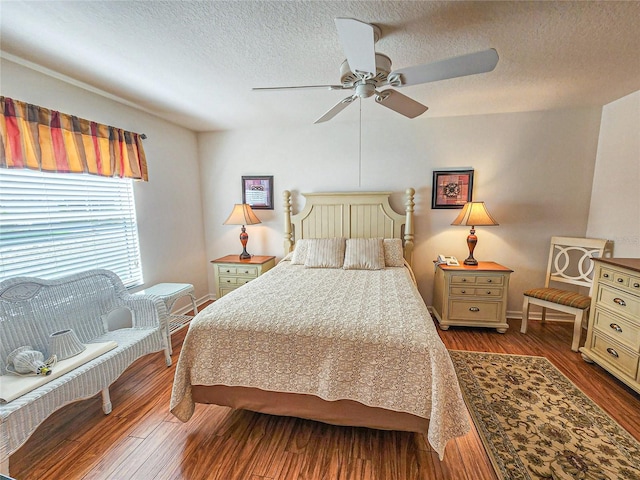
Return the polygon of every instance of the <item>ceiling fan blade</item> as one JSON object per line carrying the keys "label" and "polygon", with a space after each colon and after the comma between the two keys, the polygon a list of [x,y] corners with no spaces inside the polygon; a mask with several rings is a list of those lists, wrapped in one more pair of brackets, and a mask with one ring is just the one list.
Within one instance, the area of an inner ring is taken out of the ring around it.
{"label": "ceiling fan blade", "polygon": [[349,18],[336,18],[335,22],[340,40],[344,50],[350,68],[352,72],[356,72],[367,73],[375,75],[376,71],[375,50],[375,30],[373,26],[355,19]]}
{"label": "ceiling fan blade", "polygon": [[346,87],[342,85],[305,85],[303,86],[289,86],[267,87],[255,87],[251,89],[254,91],[275,91],[280,90],[303,89],[317,89],[336,90],[340,90],[349,89],[353,87]]}
{"label": "ceiling fan blade", "polygon": [[415,118],[428,110],[428,107],[392,89],[387,89],[376,94],[375,97],[376,102],[409,118]]}
{"label": "ceiling fan blade", "polygon": [[400,87],[425,83],[464,76],[488,72],[493,70],[497,64],[499,58],[496,49],[488,49],[488,50],[477,52],[435,62],[433,63],[400,69],[391,73],[388,77],[389,84],[395,87]]}
{"label": "ceiling fan blade", "polygon": [[325,122],[331,119],[352,103],[357,98],[357,95],[353,95],[342,100],[334,106],[314,122],[314,124]]}

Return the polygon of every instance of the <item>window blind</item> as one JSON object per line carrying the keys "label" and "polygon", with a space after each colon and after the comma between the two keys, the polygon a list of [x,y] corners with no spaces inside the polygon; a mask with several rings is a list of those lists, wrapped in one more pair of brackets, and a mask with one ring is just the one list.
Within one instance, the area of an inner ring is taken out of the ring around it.
{"label": "window blind", "polygon": [[50,279],[94,268],[108,269],[116,273],[127,287],[143,283],[132,180],[96,176],[85,174],[56,174],[20,169],[0,169],[0,280],[15,276],[35,276]]}

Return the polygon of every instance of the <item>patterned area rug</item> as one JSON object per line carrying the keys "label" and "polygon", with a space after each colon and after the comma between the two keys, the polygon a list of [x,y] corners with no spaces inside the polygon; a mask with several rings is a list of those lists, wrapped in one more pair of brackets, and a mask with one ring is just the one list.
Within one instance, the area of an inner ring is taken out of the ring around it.
{"label": "patterned area rug", "polygon": [[545,358],[539,357],[472,352],[450,351],[467,405],[498,476],[506,480],[517,479],[529,479],[640,480],[640,444],[573,384]]}

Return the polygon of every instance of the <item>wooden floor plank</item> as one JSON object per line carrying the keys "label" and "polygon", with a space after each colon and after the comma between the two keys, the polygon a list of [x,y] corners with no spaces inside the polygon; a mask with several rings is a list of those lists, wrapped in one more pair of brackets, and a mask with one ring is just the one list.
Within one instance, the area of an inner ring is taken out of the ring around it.
{"label": "wooden floor plank", "polygon": [[[286,479],[327,480],[496,480],[495,474],[474,427],[469,434],[450,443],[442,462],[423,436],[405,432],[391,432],[351,427],[339,427],[306,420],[257,414],[211,405],[197,405],[193,417],[185,424],[169,413],[170,393],[175,367],[186,329],[172,335],[174,367],[166,368],[163,353],[149,355],[133,364],[110,388],[114,410],[108,417],[101,413],[100,396],[69,405],[54,413],[10,460],[11,472],[21,480],[47,480],[51,479],[80,480],[134,479],[139,480],[282,480]],[[544,356],[636,438],[640,440],[640,397],[597,365],[584,363],[580,355],[570,350],[572,324],[530,322],[527,335],[519,334],[520,321],[510,320],[510,329],[503,335],[494,330],[454,327],[438,333],[446,346],[451,349]]]}

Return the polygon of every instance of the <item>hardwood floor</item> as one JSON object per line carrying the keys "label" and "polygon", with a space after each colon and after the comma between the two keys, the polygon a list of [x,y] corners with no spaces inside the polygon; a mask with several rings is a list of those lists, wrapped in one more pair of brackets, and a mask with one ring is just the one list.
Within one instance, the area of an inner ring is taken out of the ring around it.
{"label": "hardwood floor", "polygon": [[[130,367],[111,388],[113,411],[108,417],[102,414],[100,396],[69,405],[53,414],[10,460],[11,475],[19,480],[82,479],[154,480],[158,479],[283,480],[287,479],[402,480],[416,479],[489,480],[496,478],[475,430],[447,446],[445,459],[441,462],[422,436],[410,433],[379,431],[361,428],[337,427],[306,420],[235,411],[225,407],[197,405],[195,416],[187,423],[179,422],[168,410],[174,370],[186,328],[172,336],[174,366],[166,369],[162,352],[146,356]],[[520,320],[510,320],[510,329],[503,335],[491,330],[453,327],[440,335],[447,347],[453,349],[545,356],[590,397],[636,438],[640,440],[640,397],[598,366],[585,363],[579,354],[570,351],[572,324],[530,322],[527,336],[519,333]]]}

